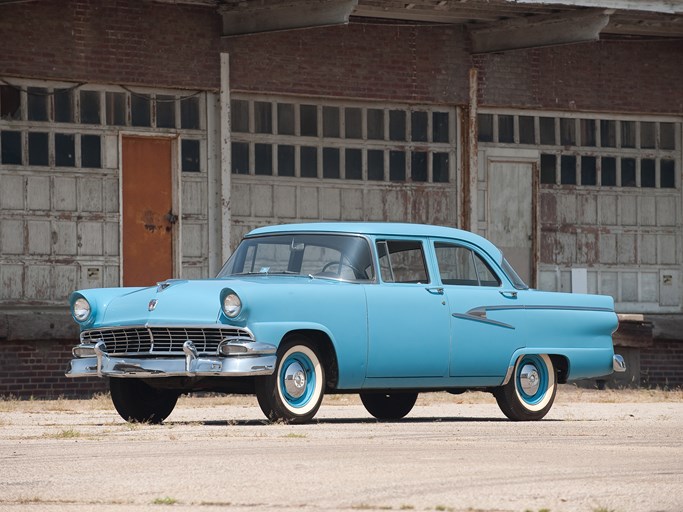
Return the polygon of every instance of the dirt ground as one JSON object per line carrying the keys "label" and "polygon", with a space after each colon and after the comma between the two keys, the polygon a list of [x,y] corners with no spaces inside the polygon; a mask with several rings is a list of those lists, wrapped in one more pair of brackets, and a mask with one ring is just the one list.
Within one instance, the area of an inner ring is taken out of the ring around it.
{"label": "dirt ground", "polygon": [[0,511],[195,511],[321,510],[334,511],[375,510],[537,512],[683,512],[683,391],[584,390],[561,385],[554,407],[544,421],[528,423],[513,423],[504,418],[491,396],[483,393],[421,395],[414,410],[401,422],[379,422],[371,418],[354,395],[327,396],[313,424],[295,426],[266,423],[254,397],[183,397],[167,421],[161,426],[127,424],[116,414],[107,395],[88,400],[0,400]]}

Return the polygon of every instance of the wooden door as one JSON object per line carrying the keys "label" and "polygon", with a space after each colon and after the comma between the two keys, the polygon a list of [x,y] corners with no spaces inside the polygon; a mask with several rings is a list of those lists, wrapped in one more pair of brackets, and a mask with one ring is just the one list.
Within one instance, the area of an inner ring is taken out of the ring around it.
{"label": "wooden door", "polygon": [[122,173],[121,182],[122,198],[122,246],[123,286],[150,286],[158,282],[173,277],[173,253],[174,225],[177,219],[173,210],[172,161],[173,140],[168,139],[144,137],[122,137]]}
{"label": "wooden door", "polygon": [[503,158],[489,158],[487,162],[488,202],[488,216],[487,237],[502,250],[505,256],[525,282],[534,287],[536,283],[536,261],[535,254],[537,250],[536,235],[537,228],[535,216],[535,182],[534,178],[536,166],[534,161]]}

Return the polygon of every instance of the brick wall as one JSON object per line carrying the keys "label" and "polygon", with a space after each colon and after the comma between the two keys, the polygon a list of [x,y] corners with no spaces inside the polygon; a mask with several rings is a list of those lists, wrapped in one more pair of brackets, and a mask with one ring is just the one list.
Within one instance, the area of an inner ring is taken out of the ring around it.
{"label": "brick wall", "polygon": [[650,387],[673,388],[678,388],[683,387],[683,340],[655,340],[652,347],[642,350],[640,355],[641,361],[642,385]]}
{"label": "brick wall", "polygon": [[130,0],[43,0],[34,2],[0,5],[0,75],[115,84],[132,84],[204,89],[217,89],[219,85],[219,57],[220,17],[213,8]]}
{"label": "brick wall", "polygon": [[64,375],[71,357],[71,349],[75,344],[74,340],[18,341],[1,340],[0,345],[0,396],[15,396],[25,398],[32,397],[66,397],[87,396],[97,392],[103,392],[109,390],[106,381],[98,378],[68,379]]}

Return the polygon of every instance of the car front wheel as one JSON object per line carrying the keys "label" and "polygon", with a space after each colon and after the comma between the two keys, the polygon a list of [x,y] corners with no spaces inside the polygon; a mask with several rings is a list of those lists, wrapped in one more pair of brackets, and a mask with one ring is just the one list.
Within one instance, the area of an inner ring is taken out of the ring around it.
{"label": "car front wheel", "polygon": [[315,345],[304,339],[285,342],[279,346],[276,369],[272,375],[256,378],[256,395],[260,406],[264,414],[272,421],[283,421],[287,423],[304,423],[310,421],[318,410],[323,398],[325,387],[325,370]]}
{"label": "car front wheel", "polygon": [[517,360],[512,377],[507,384],[495,389],[493,393],[501,410],[509,419],[517,421],[530,421],[542,419],[549,411],[554,401],[557,387],[557,372],[549,355],[523,355]]}
{"label": "car front wheel", "polygon": [[110,385],[111,398],[115,408],[123,419],[132,423],[147,423],[160,424],[171,414],[177,402],[179,395],[176,391],[161,389],[157,389],[138,379],[116,378],[110,378]]}
{"label": "car front wheel", "polygon": [[402,418],[408,414],[412,409],[416,401],[418,394],[409,392],[375,393],[360,393],[361,400],[367,411],[376,418],[382,420],[397,420]]}

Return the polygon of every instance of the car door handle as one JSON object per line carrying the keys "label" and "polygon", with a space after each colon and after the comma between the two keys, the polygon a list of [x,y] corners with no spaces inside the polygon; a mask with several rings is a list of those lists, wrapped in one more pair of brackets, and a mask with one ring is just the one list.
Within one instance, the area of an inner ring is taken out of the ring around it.
{"label": "car door handle", "polygon": [[426,288],[427,291],[432,294],[439,295],[443,295],[444,293],[444,288],[440,287],[434,287],[432,288]]}
{"label": "car door handle", "polygon": [[503,297],[511,299],[516,299],[518,294],[516,291],[500,291],[500,293]]}

